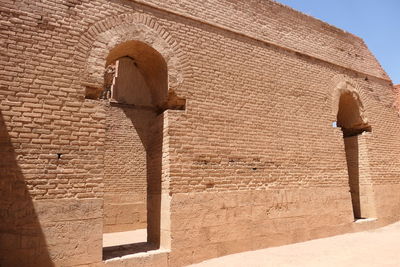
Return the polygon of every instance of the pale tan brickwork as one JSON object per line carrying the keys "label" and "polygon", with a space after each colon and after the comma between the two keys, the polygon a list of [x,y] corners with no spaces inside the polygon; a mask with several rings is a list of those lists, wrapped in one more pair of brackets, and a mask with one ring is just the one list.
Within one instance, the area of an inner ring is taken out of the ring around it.
{"label": "pale tan brickwork", "polygon": [[[2,45],[0,76],[0,266],[181,266],[232,253],[269,247],[382,226],[400,219],[400,119],[394,106],[395,96],[390,79],[360,38],[272,1],[192,0],[66,0],[16,1],[0,0],[0,36]],[[102,249],[102,236],[105,232],[136,228],[137,223],[147,224],[148,242],[110,252]],[[119,61],[126,61],[130,75],[124,82],[108,77]],[[117,252],[122,255],[147,250],[134,256],[104,260]],[[361,224],[353,222],[362,218],[375,219]]]}

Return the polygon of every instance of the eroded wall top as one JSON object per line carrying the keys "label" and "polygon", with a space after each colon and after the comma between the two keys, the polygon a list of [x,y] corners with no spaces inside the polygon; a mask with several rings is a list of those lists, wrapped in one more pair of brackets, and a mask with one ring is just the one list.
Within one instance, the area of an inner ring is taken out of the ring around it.
{"label": "eroded wall top", "polygon": [[395,102],[396,107],[399,112],[400,115],[400,84],[396,85],[394,85],[395,97],[396,97]]}
{"label": "eroded wall top", "polygon": [[373,55],[368,49],[362,39],[310,16],[301,13],[281,4],[271,1],[250,0],[246,1],[222,0],[211,0],[199,2],[194,0],[130,0],[132,1],[146,4],[176,13],[247,35],[260,40],[273,43],[335,64],[384,79],[390,79]]}

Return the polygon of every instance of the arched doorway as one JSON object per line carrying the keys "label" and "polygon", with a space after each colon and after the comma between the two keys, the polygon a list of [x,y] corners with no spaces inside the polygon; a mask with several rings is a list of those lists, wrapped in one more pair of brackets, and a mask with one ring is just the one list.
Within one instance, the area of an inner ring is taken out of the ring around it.
{"label": "arched doorway", "polygon": [[354,219],[362,219],[365,217],[363,212],[360,191],[360,170],[362,170],[361,165],[365,164],[365,155],[360,153],[359,136],[364,132],[370,132],[371,128],[361,114],[362,105],[357,94],[351,91],[345,91],[341,93],[339,100],[339,106],[337,116],[337,126],[342,128],[345,150],[348,174]]}
{"label": "arched doorway", "polygon": [[[161,188],[163,132],[163,112],[168,98],[168,76],[167,65],[162,56],[154,49],[145,43],[137,41],[129,41],[119,45],[110,51],[106,62],[104,89],[101,93],[101,98],[108,98],[107,114],[104,191],[104,226],[105,232],[119,232],[120,240],[130,240],[131,236],[123,236],[123,231],[132,236],[134,230],[146,229],[146,240],[133,238],[139,242],[130,244],[126,242],[107,247],[104,254],[105,258],[119,256],[158,248],[160,244]],[[121,249],[122,244],[128,251]]]}

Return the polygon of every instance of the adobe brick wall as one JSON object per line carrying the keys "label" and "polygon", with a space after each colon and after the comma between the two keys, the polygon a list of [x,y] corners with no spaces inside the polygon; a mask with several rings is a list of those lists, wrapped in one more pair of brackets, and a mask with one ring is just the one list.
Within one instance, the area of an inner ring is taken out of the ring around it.
{"label": "adobe brick wall", "polygon": [[[55,1],[46,0],[13,2],[1,0],[0,35],[5,49],[0,59],[0,127],[1,142],[0,179],[0,239],[9,241],[0,243],[0,263],[4,265],[69,266],[89,265],[98,266],[144,262],[178,266],[232,253],[377,227],[399,219],[400,197],[399,119],[392,105],[394,96],[390,80],[361,39],[276,3],[268,1],[211,1],[201,4],[197,1],[107,1],[103,0]],[[168,64],[169,86],[181,97],[187,99],[186,111],[168,110],[158,119],[163,121],[162,195],[152,192],[151,199],[161,198],[161,242],[164,252],[103,263],[101,243],[103,231],[107,176],[107,113],[117,116],[123,126],[126,121],[120,109],[115,113],[102,102],[84,99],[86,85],[101,86],[106,57],[112,47],[133,38],[149,44],[162,54]],[[360,194],[375,210],[377,221],[360,225],[353,222],[343,138],[340,129],[331,126],[337,115],[337,93],[344,89],[358,94],[373,132],[362,135],[359,142],[364,161],[360,169],[363,183]]]}

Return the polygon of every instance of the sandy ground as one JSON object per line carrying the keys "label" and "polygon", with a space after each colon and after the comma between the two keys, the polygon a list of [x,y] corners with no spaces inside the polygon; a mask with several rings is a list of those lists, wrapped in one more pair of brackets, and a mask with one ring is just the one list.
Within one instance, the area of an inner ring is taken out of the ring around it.
{"label": "sandy ground", "polygon": [[139,230],[111,233],[103,234],[103,247],[109,247],[123,245],[138,243],[146,242],[147,240],[147,230],[145,229],[139,229]]}
{"label": "sandy ground", "polygon": [[213,267],[217,266],[230,267],[313,267],[355,267],[359,266],[366,267],[400,267],[400,222],[378,229],[369,231],[342,235],[283,246],[235,254],[205,261],[199,264],[191,265],[193,267]]}

